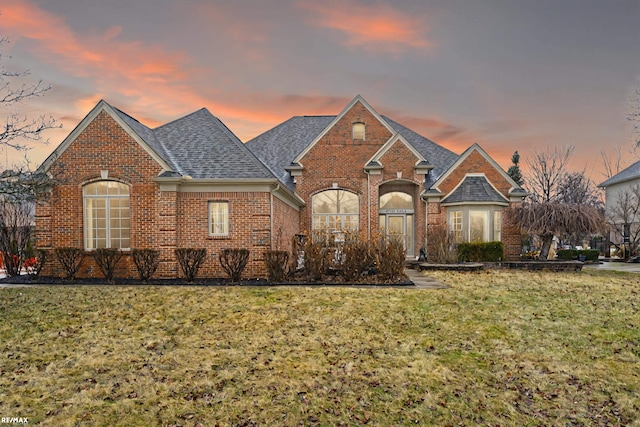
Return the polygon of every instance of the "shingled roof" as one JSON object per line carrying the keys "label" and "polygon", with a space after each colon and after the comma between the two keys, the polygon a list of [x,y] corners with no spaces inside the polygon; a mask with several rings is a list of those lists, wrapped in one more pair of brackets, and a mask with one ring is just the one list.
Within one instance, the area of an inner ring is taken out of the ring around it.
{"label": "shingled roof", "polygon": [[189,176],[195,179],[266,179],[275,177],[261,161],[249,150],[242,143],[218,118],[214,116],[205,108],[154,129],[150,129],[119,109],[114,108],[115,111],[148,146],[168,163],[174,169],[163,176]]}
{"label": "shingled roof", "polygon": [[336,116],[295,116],[249,141],[245,144],[271,171],[275,175],[290,188],[293,189],[293,179],[285,169],[329,124]]}
{"label": "shingled roof", "polygon": [[636,179],[640,179],[640,161],[638,161],[600,184],[599,183],[599,187],[605,187],[616,184]]}
{"label": "shingled roof", "polygon": [[[291,165],[292,161],[334,120],[336,116],[295,116],[272,129],[250,140],[246,144],[256,155],[278,178],[290,188],[293,189],[293,180],[285,168]],[[458,155],[392,120],[384,117],[385,121],[410,144],[431,164],[435,166],[433,170],[433,181],[443,173],[458,159]]]}
{"label": "shingled roof", "polygon": [[459,186],[455,190],[442,200],[442,204],[450,204],[470,202],[477,203],[508,203],[508,200],[493,187],[484,176],[474,176],[470,175],[465,177]]}
{"label": "shingled roof", "polygon": [[266,179],[275,177],[263,163],[219,120],[204,108],[193,113],[152,130],[154,135],[164,148],[177,172],[183,176],[188,175],[195,179]]}

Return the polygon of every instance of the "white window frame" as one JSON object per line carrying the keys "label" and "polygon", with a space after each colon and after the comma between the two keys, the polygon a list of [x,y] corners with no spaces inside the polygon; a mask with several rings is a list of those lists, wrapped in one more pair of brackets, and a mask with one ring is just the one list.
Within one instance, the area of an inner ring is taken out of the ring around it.
{"label": "white window frame", "polygon": [[[208,226],[209,232],[209,236],[216,237],[225,237],[229,236],[230,223],[229,218],[229,201],[210,201],[208,205],[209,219]],[[219,231],[214,231],[214,228],[217,224]],[[217,208],[223,208],[221,210]],[[216,208],[214,212],[214,207]]]}
{"label": "white window frame", "polygon": [[[98,228],[93,224],[88,224],[94,221],[93,213],[89,204],[99,200],[104,200],[105,217],[104,218],[105,224],[104,228],[105,232],[105,248],[113,248],[123,250],[129,250],[131,245],[131,224],[130,187],[126,184],[118,181],[110,180],[102,180],[88,183],[83,186],[83,218],[84,248],[88,251],[92,251],[99,248],[96,242],[99,238],[96,236]],[[126,217],[120,216],[117,218],[112,218],[112,210],[111,205],[116,199],[129,201],[127,208],[128,214]],[[106,183],[107,187],[107,194],[88,194],[88,189],[101,183]],[[110,194],[109,187],[111,183],[115,184],[120,189],[126,188],[128,192],[124,193]],[[112,238],[112,233],[116,228],[120,230],[121,235],[117,238]],[[120,220],[120,227],[112,227],[112,220]],[[128,227],[121,226],[124,219],[128,222]],[[112,239],[116,239],[119,244],[112,246]],[[126,230],[127,237],[122,237],[122,232]],[[127,246],[122,245],[122,241],[129,241]]]}
{"label": "white window frame", "polygon": [[485,213],[485,222],[482,242],[497,241],[502,241],[502,213],[503,207],[499,205],[461,205],[459,206],[447,206],[447,218],[448,228],[453,235],[455,243],[467,242],[471,242],[471,220],[472,212]]}

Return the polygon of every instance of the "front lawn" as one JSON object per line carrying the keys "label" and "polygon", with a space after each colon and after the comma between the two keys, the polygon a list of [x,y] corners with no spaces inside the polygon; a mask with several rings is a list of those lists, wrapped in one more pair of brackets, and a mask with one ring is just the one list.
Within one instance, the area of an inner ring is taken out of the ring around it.
{"label": "front lawn", "polygon": [[0,288],[0,414],[4,417],[27,417],[30,425],[204,425],[274,426],[321,425],[500,425],[545,426],[640,425],[640,275],[607,272],[555,273],[489,271],[477,273],[430,272],[430,276],[452,287],[444,290],[277,287],[201,287],[67,286]]}

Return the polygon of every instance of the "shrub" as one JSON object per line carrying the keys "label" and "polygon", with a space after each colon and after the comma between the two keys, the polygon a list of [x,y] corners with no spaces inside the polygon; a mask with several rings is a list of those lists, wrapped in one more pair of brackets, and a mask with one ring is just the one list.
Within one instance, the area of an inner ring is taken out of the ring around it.
{"label": "shrub", "polygon": [[246,266],[249,258],[249,250],[244,248],[237,249],[233,248],[231,249],[222,249],[219,258],[220,263],[223,269],[227,274],[232,282],[235,283],[240,281],[242,272]]}
{"label": "shrub", "polygon": [[265,262],[267,267],[269,280],[273,282],[283,282],[289,273],[289,252],[280,250],[268,250],[265,254]]}
{"label": "shrub", "polygon": [[17,276],[20,274],[24,261],[24,257],[20,255],[20,250],[16,241],[17,240],[13,240],[6,242],[3,242],[2,246],[7,250],[2,251],[3,263],[5,269],[5,273],[7,277],[12,277]]}
{"label": "shrub", "polygon": [[28,275],[31,280],[38,278],[43,267],[46,261],[47,256],[47,252],[43,249],[39,249],[35,250],[31,248],[26,254],[26,258],[24,264]]}
{"label": "shrub", "polygon": [[329,257],[330,253],[325,239],[323,238],[324,234],[314,232],[311,238],[306,239],[304,243],[304,267],[307,274],[312,280],[317,281],[322,280],[323,275],[327,273],[329,265]]}
{"label": "shrub", "polygon": [[343,247],[343,260],[341,272],[343,279],[347,282],[354,282],[361,278],[362,275],[375,267],[376,260],[375,251],[370,242],[362,238],[356,233],[348,236]]}
{"label": "shrub", "polygon": [[206,257],[206,248],[179,248],[174,251],[184,277],[189,283],[193,281],[197,275],[199,269]]}
{"label": "shrub", "polygon": [[492,242],[476,242],[472,243],[466,242],[457,244],[458,262],[498,262],[503,260],[504,256],[504,248],[502,243],[498,241]]}
{"label": "shrub", "polygon": [[137,269],[140,280],[146,283],[155,272],[159,265],[159,251],[150,249],[132,249],[132,257]]}
{"label": "shrub", "polygon": [[406,252],[402,240],[399,238],[392,236],[391,237],[379,239],[377,247],[377,262],[380,278],[384,281],[392,281],[404,276],[404,272],[406,257]]}
{"label": "shrub", "polygon": [[93,252],[94,259],[100,270],[108,282],[113,282],[113,277],[118,263],[123,255],[122,251],[118,249],[114,248],[98,248]]}
{"label": "shrub", "polygon": [[55,248],[54,251],[56,258],[65,272],[65,279],[74,281],[86,254],[83,249],[72,247]]}
{"label": "shrub", "polygon": [[585,260],[594,261],[598,260],[599,251],[595,249],[586,250],[566,249],[562,249],[557,251],[557,256],[559,260],[576,260],[581,256],[585,256]]}
{"label": "shrub", "polygon": [[429,238],[430,246],[433,248],[429,254],[428,261],[433,263],[446,264],[455,263],[458,257],[456,248],[454,244],[452,233],[446,225],[439,225],[429,229]]}

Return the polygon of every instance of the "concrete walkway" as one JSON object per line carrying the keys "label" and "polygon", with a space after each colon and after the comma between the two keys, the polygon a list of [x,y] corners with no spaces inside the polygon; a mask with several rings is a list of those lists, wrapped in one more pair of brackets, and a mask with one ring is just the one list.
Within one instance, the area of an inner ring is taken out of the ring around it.
{"label": "concrete walkway", "polygon": [[406,268],[405,272],[408,277],[414,284],[418,289],[446,289],[450,287],[441,283],[430,277],[421,274],[418,270]]}
{"label": "concrete walkway", "polygon": [[632,263],[613,261],[604,261],[598,264],[585,264],[582,269],[589,269],[609,271],[615,271],[635,273],[640,273],[640,263]]}

